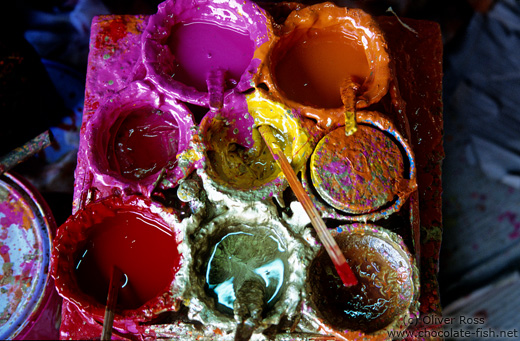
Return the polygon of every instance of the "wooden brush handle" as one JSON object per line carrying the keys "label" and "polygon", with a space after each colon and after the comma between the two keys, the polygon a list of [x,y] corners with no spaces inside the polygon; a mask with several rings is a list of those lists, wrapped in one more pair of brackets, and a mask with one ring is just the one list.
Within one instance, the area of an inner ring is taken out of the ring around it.
{"label": "wooden brush handle", "polygon": [[105,311],[103,327],[102,331],[101,340],[111,340],[112,331],[113,323],[115,315],[115,308],[116,308],[119,289],[121,285],[124,273],[116,266],[114,266],[110,282],[109,289]]}
{"label": "wooden brush handle", "polygon": [[351,286],[357,284],[357,280],[349,266],[343,254],[334,239],[330,234],[323,220],[316,209],[310,198],[297,178],[295,173],[282,150],[275,139],[269,126],[264,125],[258,128],[259,131],[288,181],[291,188],[299,201],[310,218],[311,222],[317,233],[319,238],[333,262],[345,286]]}

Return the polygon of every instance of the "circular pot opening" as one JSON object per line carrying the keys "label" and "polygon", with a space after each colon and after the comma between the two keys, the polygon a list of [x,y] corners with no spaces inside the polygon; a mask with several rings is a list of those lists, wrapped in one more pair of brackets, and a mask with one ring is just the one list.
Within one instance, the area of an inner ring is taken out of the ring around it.
{"label": "circular pot opening", "polygon": [[323,28],[317,28],[311,27],[297,28],[281,38],[273,49],[271,57],[271,70],[276,85],[287,98],[302,105],[328,109],[342,107],[341,88],[350,84],[344,84],[348,79],[359,86],[363,85],[371,72],[364,47],[360,38],[355,33],[344,30],[340,25]]}
{"label": "circular pot opening", "polygon": [[[56,287],[61,296],[72,302],[88,315],[102,321],[113,269],[115,266],[122,271],[122,283],[119,289],[116,316],[128,316],[137,320],[144,319],[173,305],[176,300],[171,290],[184,259],[178,250],[179,245],[178,234],[172,229],[174,216],[165,212],[153,214],[151,206],[159,206],[139,197],[132,197],[124,201],[118,197],[110,197],[102,201],[90,204],[69,218],[59,229],[52,256],[52,275],[55,279]],[[152,208],[157,213],[157,207]]]}
{"label": "circular pot opening", "polygon": [[255,50],[269,40],[267,16],[254,2],[242,2],[234,0],[223,2],[200,0],[174,0],[161,3],[156,14],[151,16],[142,37],[144,65],[147,71],[147,78],[161,88],[171,92],[182,101],[209,107],[210,97],[215,93],[220,94],[233,89],[244,91],[251,87],[251,80],[260,62],[255,56]]}
{"label": "circular pot opening", "polygon": [[240,224],[216,229],[207,239],[205,247],[195,251],[195,258],[204,259],[195,270],[196,274],[204,279],[204,301],[211,302],[208,307],[213,307],[219,312],[230,317],[244,321],[250,318],[258,322],[268,316],[277,302],[281,299],[288,285],[290,271],[288,259],[290,255],[281,237],[270,231],[268,226],[259,227]]}
{"label": "circular pot opening", "polygon": [[[107,151],[105,156],[108,163],[108,169],[131,181],[139,181],[160,171],[176,158],[178,152],[179,128],[174,118],[158,109],[146,105],[141,107],[128,107],[119,112],[118,118],[108,130],[107,145],[102,148]],[[107,132],[103,128],[101,131]]]}
{"label": "circular pot opening", "polygon": [[160,180],[165,183],[164,188],[173,187],[193,170],[193,163],[180,165],[176,158],[188,148],[192,134],[193,120],[191,113],[185,106],[168,95],[152,90],[145,82],[135,82],[105,101],[88,121],[86,130],[83,135],[88,147],[85,153],[87,162],[101,189],[105,188],[118,187],[130,193],[140,193],[149,196]]}
{"label": "circular pot opening", "polygon": [[357,225],[353,227],[346,227],[344,232],[337,235],[335,239],[358,280],[358,284],[351,287],[345,287],[340,279],[328,254],[322,251],[317,256],[312,262],[309,268],[309,279],[308,286],[310,293],[310,300],[324,322],[336,330],[342,330],[361,331],[367,334],[376,333],[398,322],[408,311],[415,297],[418,283],[417,275],[414,271],[414,266],[409,254],[403,244],[372,226],[366,225]]}

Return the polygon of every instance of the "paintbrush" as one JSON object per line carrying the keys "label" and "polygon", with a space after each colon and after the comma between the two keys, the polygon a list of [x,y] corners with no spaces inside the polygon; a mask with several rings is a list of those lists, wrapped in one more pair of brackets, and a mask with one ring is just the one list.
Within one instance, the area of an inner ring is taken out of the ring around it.
{"label": "paintbrush", "polygon": [[359,282],[352,271],[345,258],[334,239],[330,234],[325,224],[305,190],[297,178],[295,173],[285,155],[274,137],[270,126],[264,125],[257,128],[266,143],[274,158],[282,170],[291,188],[299,201],[310,218],[311,222],[317,233],[318,237],[322,243],[330,257],[343,283],[347,287],[355,285]]}
{"label": "paintbrush", "polygon": [[103,327],[102,331],[101,340],[111,340],[112,330],[116,307],[119,290],[121,286],[123,277],[123,273],[118,267],[114,265],[110,280],[109,289],[105,311]]}
{"label": "paintbrush", "polygon": [[34,138],[27,142],[23,145],[13,150],[4,156],[0,158],[0,175],[26,160],[30,157],[39,152],[51,144],[53,137],[51,131],[47,130]]}

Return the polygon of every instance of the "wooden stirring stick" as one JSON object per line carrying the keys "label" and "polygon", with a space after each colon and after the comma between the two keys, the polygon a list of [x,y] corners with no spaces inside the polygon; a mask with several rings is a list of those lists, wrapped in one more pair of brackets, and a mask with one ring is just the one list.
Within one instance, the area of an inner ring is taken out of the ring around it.
{"label": "wooden stirring stick", "polygon": [[324,246],[332,261],[343,283],[347,287],[357,285],[358,281],[347,262],[339,247],[328,231],[324,222],[301,184],[297,178],[295,173],[282,150],[279,146],[273,134],[270,126],[264,125],[257,128],[265,141],[274,158],[277,162],[285,175],[292,190],[308,215],[312,224],[316,231],[320,240]]}
{"label": "wooden stirring stick", "polygon": [[113,323],[115,315],[115,311],[119,289],[122,283],[123,273],[117,266],[113,266],[113,269],[110,281],[109,289],[105,311],[103,327],[102,331],[101,340],[111,340],[112,331]]}

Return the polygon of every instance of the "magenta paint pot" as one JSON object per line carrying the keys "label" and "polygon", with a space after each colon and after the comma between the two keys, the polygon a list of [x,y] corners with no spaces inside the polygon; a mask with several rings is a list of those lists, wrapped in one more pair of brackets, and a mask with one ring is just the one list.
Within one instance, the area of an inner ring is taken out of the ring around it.
{"label": "magenta paint pot", "polygon": [[0,339],[58,339],[59,311],[61,300],[57,296],[55,292],[52,279],[48,274],[52,238],[56,228],[55,222],[51,212],[43,199],[35,189],[21,178],[10,173],[6,173],[0,177],[0,252],[1,258],[0,323]]}
{"label": "magenta paint pot", "polygon": [[51,274],[55,281],[56,289],[61,296],[75,306],[85,316],[102,323],[113,266],[117,266],[124,275],[121,282],[116,306],[114,327],[122,332],[127,332],[140,321],[147,321],[165,311],[174,311],[179,309],[184,282],[177,279],[183,275],[186,264],[184,246],[184,233],[180,226],[178,217],[159,204],[141,196],[124,197],[112,196],[99,201],[91,203],[69,218],[58,230],[53,247],[51,261]]}
{"label": "magenta paint pot", "polygon": [[192,133],[191,129],[194,125],[191,113],[186,107],[167,94],[161,94],[152,90],[145,82],[135,82],[112,97],[100,106],[88,122],[84,136],[88,147],[86,157],[97,184],[106,188],[117,188],[132,193],[141,193],[148,196],[157,185],[166,188],[173,187],[193,169],[193,164],[179,165],[176,158],[188,147]]}
{"label": "magenta paint pot", "polygon": [[264,11],[251,1],[240,1],[234,0],[223,2],[203,0],[172,0],[161,3],[156,14],[151,16],[142,37],[143,62],[147,72],[147,78],[166,91],[170,91],[181,100],[197,105],[208,106],[211,92],[224,92],[231,89],[242,91],[251,88],[251,79],[260,63],[259,59],[255,58],[255,50],[268,41],[267,18]]}

